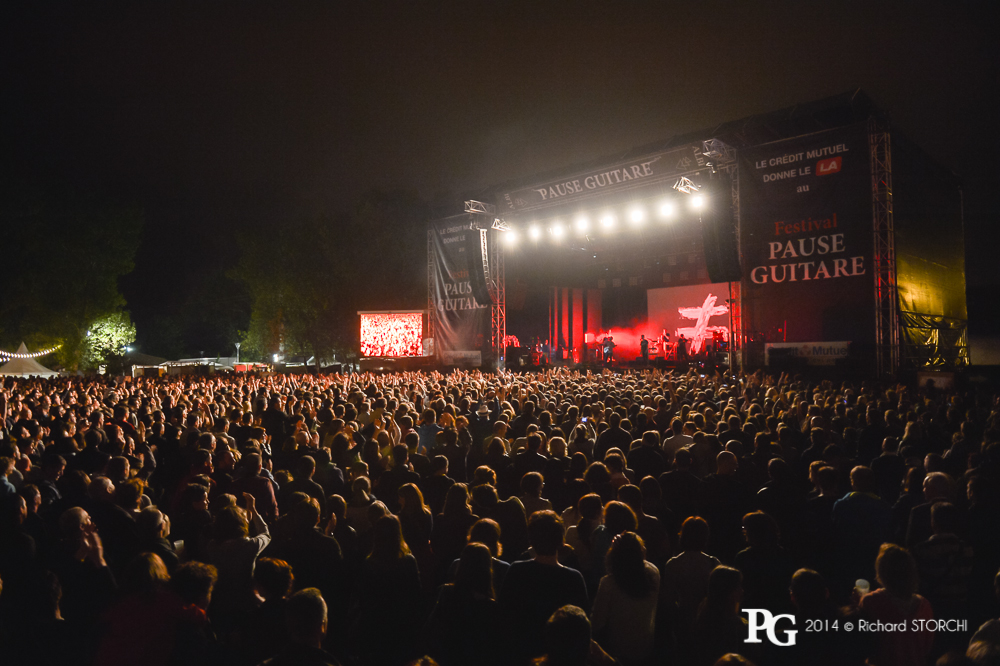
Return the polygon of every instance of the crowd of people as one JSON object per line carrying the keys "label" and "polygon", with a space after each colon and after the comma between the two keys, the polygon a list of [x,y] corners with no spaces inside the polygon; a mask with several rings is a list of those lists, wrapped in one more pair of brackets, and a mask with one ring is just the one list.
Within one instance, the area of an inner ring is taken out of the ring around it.
{"label": "crowd of people", "polygon": [[481,372],[200,377],[7,379],[0,393],[0,655],[3,664],[258,664],[485,665],[814,664],[908,666],[999,663],[1000,522],[1000,406],[984,389],[944,390],[871,381],[838,383],[760,373],[729,376],[653,371],[593,374],[560,369],[531,374]]}

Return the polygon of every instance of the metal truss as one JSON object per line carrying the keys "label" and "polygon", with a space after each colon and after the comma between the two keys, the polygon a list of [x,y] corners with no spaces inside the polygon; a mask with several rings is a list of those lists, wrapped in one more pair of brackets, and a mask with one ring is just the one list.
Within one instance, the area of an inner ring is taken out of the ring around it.
{"label": "metal truss", "polygon": [[504,341],[506,336],[506,302],[504,249],[499,237],[499,232],[508,231],[509,227],[505,220],[496,217],[494,205],[469,199],[465,204],[465,211],[470,214],[470,231],[478,231],[480,235],[482,267],[491,299],[491,323],[490,338],[493,361],[496,368],[502,368],[505,355]]}
{"label": "metal truss", "polygon": [[[740,238],[740,202],[739,177],[735,160],[727,165],[720,165],[720,170],[726,171],[730,176],[731,194],[735,225],[735,238],[738,250],[741,251]],[[743,256],[740,256],[741,261]]]}
{"label": "metal truss", "polygon": [[721,140],[713,138],[703,141],[703,155],[715,162],[719,164],[735,162],[736,158],[736,150]]}
{"label": "metal truss", "polygon": [[479,234],[480,246],[481,266],[484,279],[492,299],[494,289],[491,284],[490,261],[487,239],[487,230],[483,229],[472,229],[472,231]]}
{"label": "metal truss", "polygon": [[718,139],[710,139],[702,142],[704,149],[703,155],[708,158],[707,164],[713,173],[717,171],[726,173],[731,177],[734,182],[734,201],[738,199],[738,192],[735,185],[737,166],[737,150],[722,141]]}
{"label": "metal truss", "polygon": [[689,178],[682,176],[677,180],[673,186],[674,189],[685,194],[695,194],[700,190],[702,186],[693,182]]}
{"label": "metal truss", "polygon": [[474,200],[467,200],[465,203],[465,212],[470,214],[485,215],[495,217],[495,205]]}
{"label": "metal truss", "polygon": [[[504,345],[504,341],[506,337],[506,300],[505,277],[505,254],[504,245],[500,240],[498,231],[492,231],[493,238],[490,247],[489,277],[488,284],[492,298],[491,313],[491,344],[493,351],[494,361],[498,369],[503,369],[506,351]],[[488,232],[484,231],[484,242]]]}
{"label": "metal truss", "polygon": [[730,316],[730,339],[729,343],[730,359],[730,370],[734,373],[744,368],[744,337],[743,330],[741,281],[730,282],[730,296],[729,300]]}
{"label": "metal truss", "polygon": [[428,316],[426,337],[434,339],[435,355],[437,350],[437,343],[435,336],[436,309],[434,287],[436,266],[435,262],[434,241],[433,237],[434,229],[428,229],[427,234],[427,306]]}
{"label": "metal truss", "polygon": [[[465,212],[473,215],[470,228],[475,229],[491,229],[499,231],[508,231],[510,228],[506,221],[501,218],[496,218],[494,205],[473,200],[465,201]],[[485,222],[488,218],[490,223]]]}
{"label": "metal truss", "polygon": [[876,369],[880,377],[895,373],[899,366],[900,349],[894,233],[892,188],[891,139],[887,125],[874,117],[869,119],[868,127],[872,181],[874,254],[874,298],[876,334]]}
{"label": "metal truss", "polygon": [[[742,281],[735,281],[730,283],[730,367],[731,371],[743,370],[745,364],[744,351],[744,325],[742,313]],[[742,266],[742,248],[740,238],[740,231],[741,225],[740,210],[739,172],[736,167],[737,163],[734,150],[727,155],[731,158],[725,165],[720,165],[720,169],[726,170],[730,176],[731,192],[733,211],[735,242]]]}
{"label": "metal truss", "polygon": [[496,287],[493,283],[493,277],[490,273],[490,250],[486,241],[488,232],[486,229],[472,230],[472,231],[479,234],[479,256],[483,258],[483,278],[486,282],[486,289],[490,295],[490,299],[495,299]]}

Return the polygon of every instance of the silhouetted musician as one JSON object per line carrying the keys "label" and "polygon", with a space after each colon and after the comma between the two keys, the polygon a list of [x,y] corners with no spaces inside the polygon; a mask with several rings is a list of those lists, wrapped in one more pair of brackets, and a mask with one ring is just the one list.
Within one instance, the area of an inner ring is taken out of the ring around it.
{"label": "silhouetted musician", "polygon": [[613,341],[613,337],[609,335],[604,338],[602,342],[604,358],[605,363],[610,365],[613,361],[613,351],[616,345]]}

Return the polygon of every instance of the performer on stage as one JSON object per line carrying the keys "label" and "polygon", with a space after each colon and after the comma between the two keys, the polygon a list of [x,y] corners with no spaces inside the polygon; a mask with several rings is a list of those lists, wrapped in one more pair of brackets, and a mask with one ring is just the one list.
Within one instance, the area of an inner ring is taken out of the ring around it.
{"label": "performer on stage", "polygon": [[677,360],[687,360],[688,356],[687,349],[687,340],[682,333],[678,338],[677,347]]}
{"label": "performer on stage", "polygon": [[662,354],[665,359],[669,357],[670,344],[671,344],[670,335],[664,328],[660,337],[659,338],[659,344]]}
{"label": "performer on stage", "polygon": [[710,357],[715,360],[718,356],[718,354],[722,348],[723,342],[723,335],[721,331],[717,330],[713,332],[712,341],[712,347]]}
{"label": "performer on stage", "polygon": [[612,336],[608,335],[602,340],[604,356],[604,361],[606,365],[611,365],[613,362],[613,351],[616,346]]}
{"label": "performer on stage", "polygon": [[640,335],[640,351],[641,357],[643,364],[648,364],[649,358],[649,342],[644,335]]}

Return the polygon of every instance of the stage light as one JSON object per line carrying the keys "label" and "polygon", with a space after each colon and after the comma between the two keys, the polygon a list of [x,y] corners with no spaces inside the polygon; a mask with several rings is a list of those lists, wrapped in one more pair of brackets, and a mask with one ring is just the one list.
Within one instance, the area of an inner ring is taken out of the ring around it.
{"label": "stage light", "polygon": [[704,205],[704,197],[701,195],[696,195],[691,198],[691,207],[694,209],[701,209]]}
{"label": "stage light", "polygon": [[633,224],[639,224],[644,221],[645,217],[645,213],[643,209],[636,207],[631,210],[629,214],[629,218]]}
{"label": "stage light", "polygon": [[602,226],[606,229],[610,229],[614,226],[615,222],[615,218],[613,214],[609,213],[603,216],[601,220]]}
{"label": "stage light", "polygon": [[503,238],[506,245],[511,246],[516,245],[519,239],[517,232],[511,230],[504,232]]}
{"label": "stage light", "polygon": [[529,230],[529,235],[532,240],[538,240],[541,235],[541,229],[537,226],[532,226]]}
{"label": "stage light", "polygon": [[587,216],[581,215],[576,219],[575,223],[576,229],[580,232],[586,232],[589,227],[589,220]]}
{"label": "stage light", "polygon": [[557,223],[552,226],[550,230],[552,235],[556,239],[560,239],[564,234],[564,228],[561,223]]}
{"label": "stage light", "polygon": [[675,213],[675,204],[671,201],[665,201],[660,204],[659,210],[659,214],[661,218],[665,218],[672,217]]}

